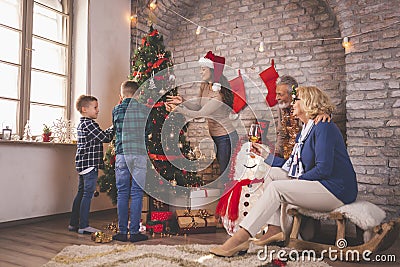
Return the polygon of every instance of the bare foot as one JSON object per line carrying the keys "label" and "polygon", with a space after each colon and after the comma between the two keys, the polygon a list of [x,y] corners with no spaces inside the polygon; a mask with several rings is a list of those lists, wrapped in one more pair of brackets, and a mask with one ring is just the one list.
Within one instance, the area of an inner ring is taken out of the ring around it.
{"label": "bare foot", "polygon": [[262,236],[258,239],[261,240],[265,240],[269,238],[274,235],[278,234],[278,233],[282,232],[281,227],[273,225],[269,225],[268,228],[267,232]]}
{"label": "bare foot", "polygon": [[248,232],[242,228],[240,228],[236,233],[223,244],[220,248],[223,250],[227,251],[236,247],[246,241],[250,238],[250,236]]}

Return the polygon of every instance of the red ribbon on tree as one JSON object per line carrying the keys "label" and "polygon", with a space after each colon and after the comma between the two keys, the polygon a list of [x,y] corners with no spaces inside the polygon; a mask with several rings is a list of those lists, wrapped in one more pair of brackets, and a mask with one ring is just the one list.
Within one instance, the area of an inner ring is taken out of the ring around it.
{"label": "red ribbon on tree", "polygon": [[164,106],[164,102],[162,101],[158,102],[156,104],[152,105],[147,104],[145,105],[149,108],[156,108]]}
{"label": "red ribbon on tree", "polygon": [[152,66],[153,69],[157,68],[165,61],[170,59],[167,58],[160,58],[162,59],[158,59]]}
{"label": "red ribbon on tree", "polygon": [[154,160],[165,161],[170,161],[178,159],[181,159],[185,157],[182,155],[177,156],[171,155],[168,156],[160,154],[154,154],[150,153],[148,154],[150,158],[150,159]]}
{"label": "red ribbon on tree", "polygon": [[150,34],[149,32],[149,36],[154,36],[158,34],[158,30],[153,30]]}

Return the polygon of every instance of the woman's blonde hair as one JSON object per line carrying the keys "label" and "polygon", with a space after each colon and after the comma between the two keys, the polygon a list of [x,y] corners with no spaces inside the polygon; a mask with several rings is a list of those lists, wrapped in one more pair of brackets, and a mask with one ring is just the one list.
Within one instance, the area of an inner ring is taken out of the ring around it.
{"label": "woman's blonde hair", "polygon": [[314,119],[318,114],[322,114],[324,113],[330,115],[334,111],[335,107],[332,103],[328,95],[317,87],[310,86],[306,87],[307,86],[301,86],[296,89],[297,93],[297,97],[301,99],[303,103],[303,107],[307,115],[310,119]]}

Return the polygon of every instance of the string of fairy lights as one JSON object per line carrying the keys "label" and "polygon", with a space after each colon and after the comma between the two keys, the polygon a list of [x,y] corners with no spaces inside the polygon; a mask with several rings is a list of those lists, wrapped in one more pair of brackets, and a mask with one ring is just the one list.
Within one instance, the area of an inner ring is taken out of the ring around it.
{"label": "string of fairy lights", "polygon": [[[323,41],[340,40],[342,41],[342,45],[347,51],[352,45],[350,39],[373,32],[384,30],[390,28],[395,25],[400,23],[400,20],[394,22],[388,25],[380,27],[366,31],[355,34],[349,35],[343,37],[318,38],[299,40],[265,40],[262,36],[262,32],[260,32],[261,38],[248,38],[229,33],[206,27],[197,23],[182,15],[174,10],[169,8],[164,5],[163,7],[167,10],[171,12],[179,17],[184,20],[196,26],[195,34],[200,35],[203,30],[210,32],[214,32],[219,34],[223,36],[229,36],[237,38],[239,40],[254,42],[258,42],[258,52],[265,52],[265,44],[282,43],[302,43]],[[158,6],[157,0],[151,0],[148,5],[150,11],[154,11]],[[138,0],[137,0],[136,7],[136,12],[132,17],[131,15],[131,20],[137,23],[138,17],[137,12]]]}

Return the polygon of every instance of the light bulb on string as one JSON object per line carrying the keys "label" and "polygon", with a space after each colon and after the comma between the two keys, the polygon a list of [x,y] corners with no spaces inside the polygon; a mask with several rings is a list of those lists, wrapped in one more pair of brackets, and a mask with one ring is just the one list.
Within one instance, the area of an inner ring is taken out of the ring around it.
{"label": "light bulb on string", "polygon": [[350,48],[351,44],[349,41],[349,38],[348,37],[344,37],[342,43],[343,48],[347,49]]}
{"label": "light bulb on string", "polygon": [[258,48],[259,52],[264,52],[264,43],[262,40],[259,45],[259,50]]}
{"label": "light bulb on string", "polygon": [[157,7],[157,0],[152,0],[150,4],[149,3],[149,7],[152,11],[153,10]]}
{"label": "light bulb on string", "polygon": [[196,35],[199,35],[201,32],[201,26],[198,26],[196,30]]}

